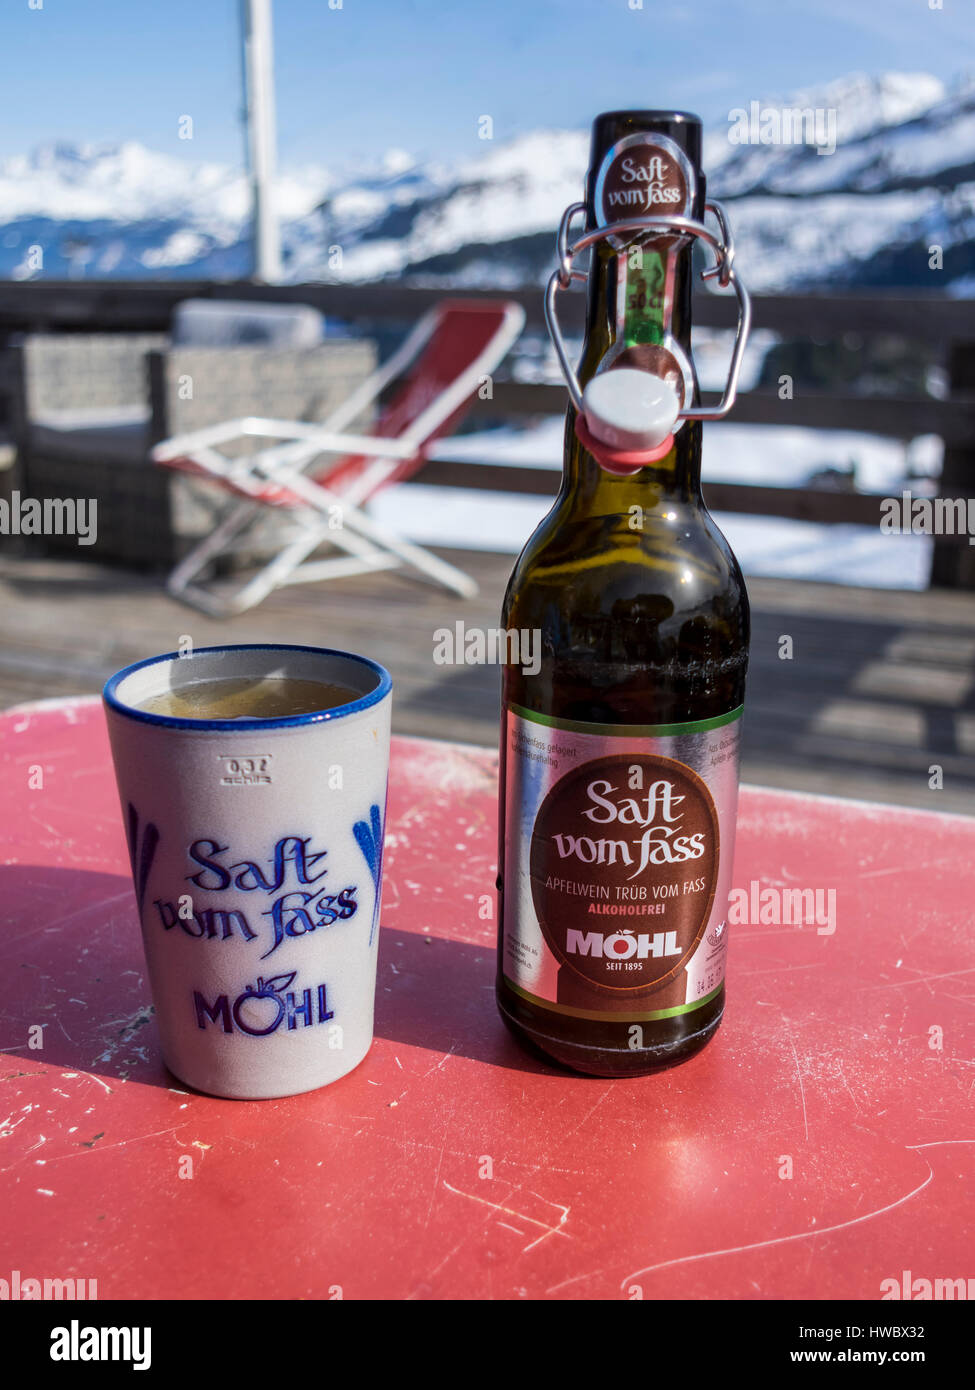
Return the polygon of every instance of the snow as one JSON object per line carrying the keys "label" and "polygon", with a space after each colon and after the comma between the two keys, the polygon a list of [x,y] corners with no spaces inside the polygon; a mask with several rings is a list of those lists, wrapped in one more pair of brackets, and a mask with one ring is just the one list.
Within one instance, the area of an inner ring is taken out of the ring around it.
{"label": "snow", "polygon": [[806,159],[763,178],[763,186],[773,192],[807,195],[838,188],[844,185],[862,190],[879,189],[899,180],[935,179],[941,171],[975,164],[975,110],[961,112],[953,105],[922,123],[905,126],[893,140],[885,133],[864,141],[840,147],[831,155]]}
{"label": "snow", "polygon": [[148,250],[143,253],[141,259],[143,264],[150,269],[159,269],[188,262],[197,258],[208,245],[208,239],[200,233],[187,229],[172,233],[161,247]]}
{"label": "snow", "polygon": [[[749,482],[786,487],[805,485],[821,469],[854,467],[858,490],[896,496],[908,485],[919,496],[926,485],[907,479],[935,475],[940,467],[941,442],[928,436],[906,445],[877,436],[852,432],[716,423],[705,428],[702,473],[706,481]],[[717,512],[714,517],[736,553],[746,575],[810,579],[869,587],[926,589],[931,559],[930,537],[886,534],[874,527],[822,524]],[[417,543],[516,554],[551,506],[551,498],[409,484],[385,490],[369,506],[375,519]],[[466,462],[547,468],[556,476],[561,468],[564,421],[554,416],[527,430],[503,429],[453,437],[436,445],[432,455]]]}
{"label": "snow", "polygon": [[383,171],[390,176],[400,175],[413,168],[415,164],[415,159],[408,151],[398,148],[390,148],[383,157]]}
{"label": "snow", "polygon": [[[815,474],[829,468],[845,470],[853,466],[858,491],[898,494],[909,475],[935,476],[941,467],[941,441],[927,435],[906,446],[900,441],[860,432],[717,422],[708,424],[703,431],[702,478],[707,480],[791,487],[806,485]],[[532,427],[520,429],[508,427],[456,436],[433,445],[431,456],[460,461],[504,466],[561,469],[565,420],[561,417],[548,417]]]}
{"label": "snow", "polygon": [[[937,241],[946,251],[973,238],[975,190],[950,173],[975,165],[975,83],[960,81],[949,92],[939,80],[923,73],[891,73],[875,77],[853,74],[814,90],[758,103],[763,108],[836,112],[837,150],[825,156],[806,144],[744,145],[731,143],[728,119],[704,133],[710,190],[731,203],[742,271],[752,289],[768,291],[855,277],[859,267],[893,247]],[[554,234],[561,212],[581,196],[590,140],[586,130],[536,130],[507,141],[483,140],[477,154],[449,165],[417,161],[408,150],[393,146],[372,167],[341,170],[312,165],[282,170],[275,187],[289,279],[374,280],[407,272],[435,257],[453,258],[436,283],[509,286],[540,281],[544,272],[534,237]],[[193,160],[192,140],[164,153],[128,141],[113,146],[60,142],[0,162],[0,273],[31,279],[38,275],[185,274],[223,278],[246,272],[249,262],[249,183],[239,166]],[[951,259],[944,286],[967,272]],[[80,250],[64,251],[68,223]],[[31,246],[43,249],[43,268],[26,252]],[[342,264],[333,265],[333,247],[342,246]]]}
{"label": "snow", "polygon": [[[337,278],[349,281],[394,274],[411,263],[455,252],[471,242],[494,244],[553,230],[564,206],[581,198],[589,137],[577,132],[537,131],[494,148],[485,141],[485,151],[478,159],[466,161],[454,169],[450,184],[436,200],[423,204],[404,237],[380,243],[369,241],[347,251]],[[365,207],[372,202],[378,219],[381,201],[389,194],[371,187],[368,191],[353,189],[333,200],[329,210],[338,220],[362,218]]]}
{"label": "snow", "polygon": [[746,576],[815,580],[855,586],[923,591],[928,587],[933,543],[929,537],[880,533],[875,528],[847,525],[829,525],[717,512],[714,518],[731,545]]}
{"label": "snow", "polygon": [[888,165],[892,174],[924,176],[937,171],[975,162],[975,109],[961,115],[951,111],[945,113],[945,119],[921,127],[904,130],[888,156]]}
{"label": "snow", "polygon": [[[761,108],[832,111],[836,113],[836,135],[839,144],[863,141],[866,137],[915,120],[943,102],[948,94],[942,81],[928,73],[890,73],[875,77],[860,73],[842,77],[823,86],[760,102]],[[736,148],[727,138],[733,117],[729,111],[728,124],[714,127],[705,133],[704,158],[706,167],[713,172],[734,159]]]}
{"label": "snow", "polygon": [[907,122],[920,116],[945,98],[946,88],[941,80],[928,73],[890,73],[875,77],[859,73],[840,78],[818,89],[811,89],[794,94],[787,104],[799,107],[810,106],[837,110],[838,138],[846,142],[877,130]]}
{"label": "snow", "polygon": [[329,210],[332,215],[341,219],[364,221],[368,219],[377,217],[386,209],[388,201],[379,190],[372,188],[351,188],[340,193],[331,200]]}
{"label": "snow", "polygon": [[484,141],[484,154],[459,166],[458,175],[460,183],[488,181],[503,182],[529,177],[559,184],[567,177],[576,179],[575,186],[569,201],[581,199],[589,150],[589,131],[538,130],[497,145],[489,141]]}
{"label": "snow", "polygon": [[[40,147],[29,156],[17,155],[0,162],[0,202],[5,222],[27,217],[50,217],[58,220],[107,221],[120,224],[181,217],[203,228],[232,224],[238,227],[249,213],[250,185],[242,168],[211,162],[202,162],[153,151],[131,140],[117,145],[58,144]],[[275,199],[283,220],[304,217],[323,197],[330,181],[327,172],[311,166],[282,173],[275,183]]]}
{"label": "snow", "polygon": [[742,198],[734,203],[734,220],[737,248],[736,266],[751,291],[766,292],[792,285],[810,275],[821,281],[849,271],[857,264],[893,246],[907,244],[922,234],[923,225],[943,222],[944,197],[935,189],[877,195],[844,193],[794,201],[768,196]]}
{"label": "snow", "polygon": [[[745,575],[822,581],[866,587],[921,590],[928,588],[932,541],[926,536],[883,534],[871,527],[828,525],[716,512],[713,517],[733,548]],[[414,484],[392,488],[375,499],[368,510],[376,520],[419,544],[507,553],[515,557],[552,505],[549,498],[517,497],[486,491],[477,493]]]}

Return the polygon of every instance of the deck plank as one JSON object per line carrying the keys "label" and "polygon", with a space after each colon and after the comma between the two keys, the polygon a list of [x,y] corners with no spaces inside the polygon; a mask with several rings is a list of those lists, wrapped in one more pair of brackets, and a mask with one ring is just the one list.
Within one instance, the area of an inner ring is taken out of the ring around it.
{"label": "deck plank", "polygon": [[[935,591],[912,593],[755,578],[748,583],[753,613],[753,636],[744,733],[743,778],[761,784],[975,815],[975,602],[971,595]],[[434,631],[462,617],[467,626],[495,627],[512,559],[506,555],[446,550],[443,555],[476,577],[482,592],[468,603],[395,571],[278,590],[259,609],[225,622],[206,618],[172,600],[157,579],[80,561],[0,555],[0,709],[32,699],[97,692],[108,675],[124,664],[176,646],[188,635],[197,646],[225,642],[289,641],[367,651],[391,670],[396,686],[393,721],[396,732],[495,746],[497,740],[499,675],[496,667],[439,667],[432,660]],[[781,636],[793,638],[793,659],[780,660]],[[940,766],[944,785],[936,791],[929,784]]]}

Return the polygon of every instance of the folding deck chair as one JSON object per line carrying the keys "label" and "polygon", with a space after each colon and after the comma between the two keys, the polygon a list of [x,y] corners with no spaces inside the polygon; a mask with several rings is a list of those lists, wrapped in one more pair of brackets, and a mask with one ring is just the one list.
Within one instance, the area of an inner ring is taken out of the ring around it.
{"label": "folding deck chair", "polygon": [[[507,301],[445,300],[424,316],[397,351],[321,424],[252,417],[242,418],[173,437],[153,447],[153,462],[213,481],[237,500],[215,527],[176,567],[167,581],[168,592],[213,616],[229,616],[257,605],[276,587],[407,565],[427,579],[468,598],[477,592],[477,584],[460,570],[375,522],[362,508],[381,488],[406,479],[422,466],[430,443],[454,429],[484,378],[494,371],[522,330],[525,315],[519,304]],[[217,558],[239,547],[245,532],[269,508],[286,511],[295,524],[295,534],[265,566],[233,588],[196,580]],[[344,429],[400,377],[404,380],[384,406],[369,434],[347,434]],[[246,437],[285,441],[235,459],[219,452],[219,446]],[[346,553],[319,561],[308,558],[325,543]],[[339,455],[335,462],[312,476],[307,469],[325,454]]]}

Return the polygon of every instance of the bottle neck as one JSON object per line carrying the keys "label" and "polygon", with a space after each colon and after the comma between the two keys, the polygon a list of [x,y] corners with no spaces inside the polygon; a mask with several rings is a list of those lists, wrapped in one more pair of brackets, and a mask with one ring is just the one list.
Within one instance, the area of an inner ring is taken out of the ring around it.
{"label": "bottle neck", "polygon": [[[686,240],[663,238],[619,251],[608,242],[598,243],[593,251],[589,279],[586,335],[577,375],[582,389],[603,365],[633,365],[671,378],[679,393],[697,402],[698,394],[691,356],[691,244]],[[570,405],[566,430],[563,487],[563,502],[589,515],[625,514],[630,506],[653,507],[655,498],[677,498],[692,502],[700,495],[701,423],[686,420],[674,435],[674,446],[665,457],[633,474],[621,477],[607,473],[577,439],[574,431],[576,410]]]}

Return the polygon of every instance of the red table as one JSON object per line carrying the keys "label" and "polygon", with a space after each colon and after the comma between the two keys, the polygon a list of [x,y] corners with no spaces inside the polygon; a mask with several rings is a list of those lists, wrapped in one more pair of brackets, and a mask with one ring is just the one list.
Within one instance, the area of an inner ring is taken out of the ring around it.
{"label": "red table", "polygon": [[[744,788],[734,883],[836,890],[836,932],[761,923],[732,928],[728,1013],[714,1043],[683,1067],[654,1077],[610,1082],[561,1073],[526,1056],[501,1025],[493,1004],[496,758],[481,749],[409,739],[394,739],[375,1046],[362,1066],[331,1088],[281,1101],[229,1102],[185,1092],[160,1063],[102,714],[93,698],[26,706],[0,717],[0,776],[3,788],[0,1163],[3,1226],[0,1276],[96,1278],[99,1298],[655,1298],[879,1298],[883,1279],[965,1277],[973,1272],[966,1219],[975,1165],[973,1030],[975,820]],[[43,1049],[29,1047],[31,1025],[42,1025]]]}

